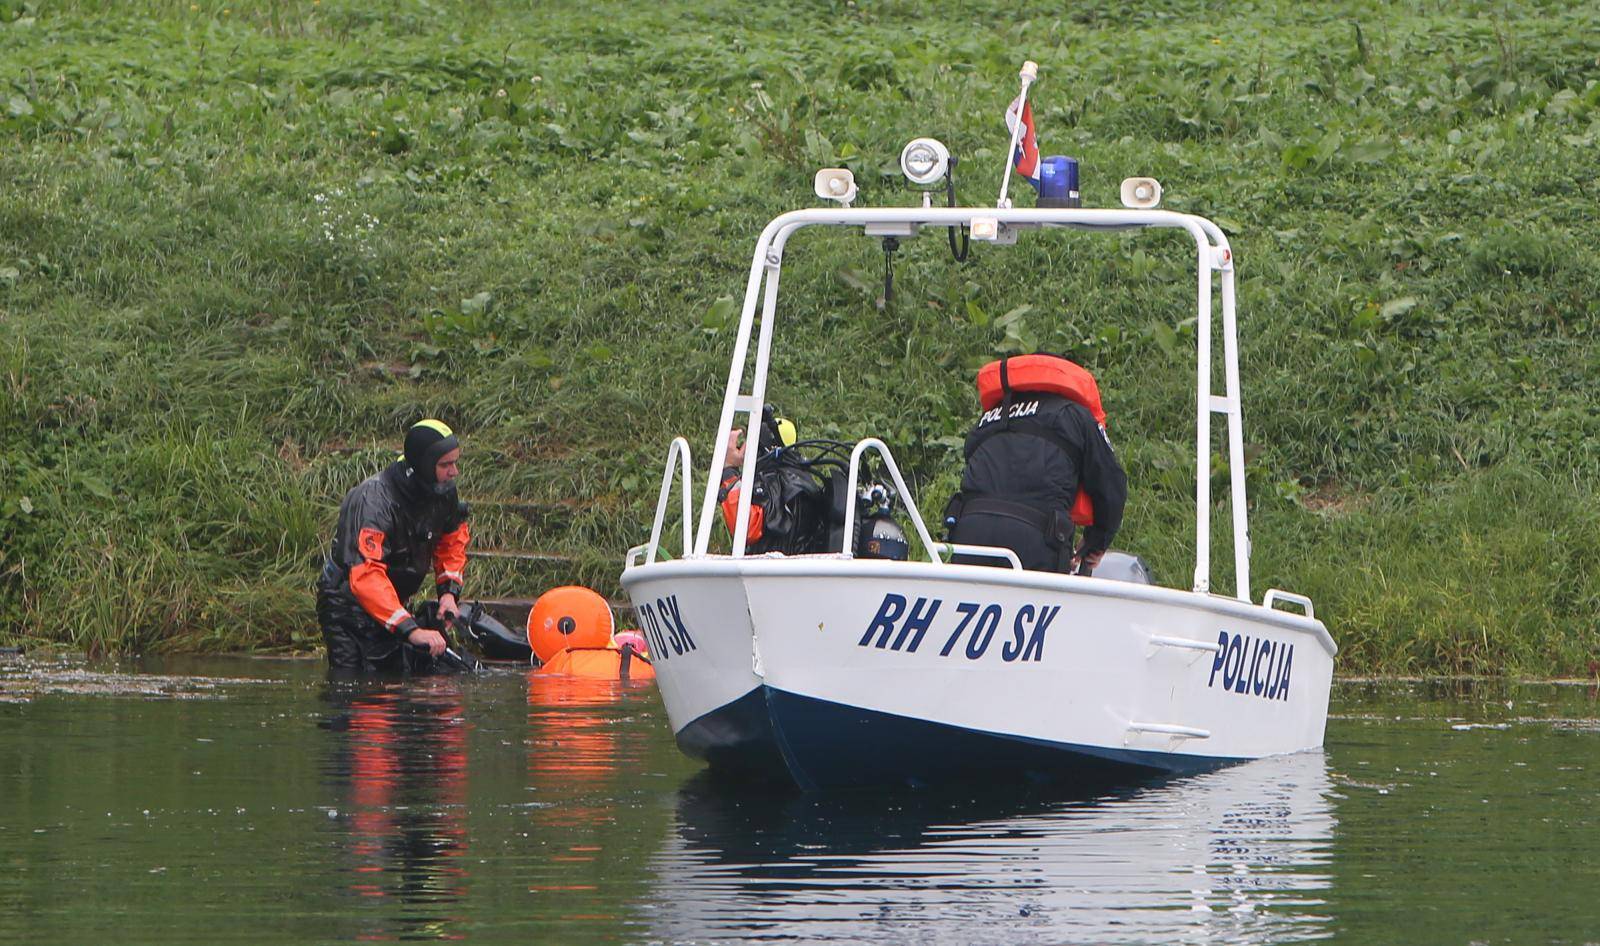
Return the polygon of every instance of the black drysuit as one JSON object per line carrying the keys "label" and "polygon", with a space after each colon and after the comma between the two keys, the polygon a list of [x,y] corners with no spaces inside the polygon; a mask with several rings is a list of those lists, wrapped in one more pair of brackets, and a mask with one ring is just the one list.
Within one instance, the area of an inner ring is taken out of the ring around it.
{"label": "black drysuit", "polygon": [[405,462],[399,460],[354,488],[344,499],[332,544],[318,583],[318,614],[326,643],[330,667],[339,670],[394,672],[424,672],[436,669],[431,658],[407,645],[406,636],[423,624],[404,606],[432,571],[437,592],[460,595],[468,540],[465,504],[460,502],[453,486],[440,491],[417,479]]}
{"label": "black drysuit", "polygon": [[[1120,526],[1127,495],[1126,477],[1103,429],[1084,406],[1056,394],[1017,391],[1011,404],[986,412],[965,441],[966,462],[960,491],[946,516],[955,519],[950,538],[957,543],[1004,547],[1015,551],[1025,569],[1064,572],[1070,569],[1074,528],[1068,514],[1080,488],[1087,493],[1093,505],[1095,523],[1085,528],[1082,548],[1086,553],[1106,550]],[[1004,565],[1003,559],[957,555],[955,561],[975,564]]]}

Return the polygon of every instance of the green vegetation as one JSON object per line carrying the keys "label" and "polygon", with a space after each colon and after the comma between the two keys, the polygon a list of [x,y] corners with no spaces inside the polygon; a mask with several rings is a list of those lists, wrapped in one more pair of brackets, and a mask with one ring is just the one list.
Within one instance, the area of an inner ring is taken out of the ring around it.
{"label": "green vegetation", "polygon": [[[1019,59],[1042,62],[1035,101],[1044,152],[1080,155],[1088,204],[1115,205],[1117,181],[1136,172],[1162,178],[1169,207],[1211,215],[1229,231],[1238,256],[1257,584],[1309,593],[1342,645],[1341,671],[1582,673],[1600,649],[1599,260],[1593,238],[1600,167],[1600,8],[1560,3],[1125,3],[1021,19],[1014,2],[817,2],[763,7],[719,0],[650,5],[324,0],[0,2],[0,639],[62,641],[86,650],[307,648],[317,641],[309,589],[342,491],[386,461],[408,422],[435,413],[463,432],[479,547],[554,552],[570,561],[477,560],[474,591],[511,596],[574,580],[614,593],[623,549],[644,539],[669,436],[686,433],[704,462],[731,339],[726,297],[740,294],[755,234],[778,211],[811,204],[810,173],[839,162],[855,169],[866,203],[915,200],[893,169],[900,145],[915,134],[937,134],[959,154],[962,200],[992,202]],[[878,306],[880,248],[856,235],[805,233],[790,247],[774,397],[809,432],[883,436],[935,505],[954,486],[962,434],[976,412],[970,370],[998,350],[1064,349],[1097,370],[1135,492],[1120,545],[1148,557],[1164,584],[1187,585],[1191,564],[1192,275],[1179,236],[1036,238],[953,266],[941,237],[909,241],[898,254],[894,304]]]}

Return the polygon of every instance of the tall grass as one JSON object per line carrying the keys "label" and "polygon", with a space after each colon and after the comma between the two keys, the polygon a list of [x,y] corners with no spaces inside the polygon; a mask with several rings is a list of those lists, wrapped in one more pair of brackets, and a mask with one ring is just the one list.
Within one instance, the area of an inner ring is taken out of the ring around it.
{"label": "tall grass", "polygon": [[[1022,54],[1044,65],[1035,101],[1045,151],[1079,155],[1089,204],[1110,205],[1123,175],[1156,174],[1170,206],[1222,222],[1237,248],[1257,593],[1272,585],[1309,593],[1343,645],[1349,671],[1581,672],[1600,643],[1595,610],[1596,334],[1600,280],[1592,235],[1600,134],[1599,11],[1579,4],[1428,5],[1165,2],[1046,14],[996,2],[748,5],[705,1],[612,8],[520,3],[203,2],[0,2],[0,637],[62,641],[87,650],[297,648],[315,643],[310,588],[340,495],[387,460],[407,423],[434,413],[462,430],[479,546],[555,552],[567,561],[474,563],[476,593],[531,594],[562,580],[614,590],[621,551],[644,536],[668,437],[686,433],[704,461],[732,332],[718,299],[739,293],[755,233],[776,212],[808,204],[815,167],[850,165],[868,202],[910,202],[892,164],[903,141],[930,132],[953,146],[964,201],[991,201],[1003,149],[1000,120]],[[787,255],[774,398],[811,433],[885,437],[933,506],[955,485],[960,436],[974,415],[971,369],[998,351],[1068,350],[1099,373],[1134,493],[1120,545],[1147,556],[1165,583],[1186,585],[1191,564],[1191,279],[1176,237],[1031,239],[954,266],[940,240],[910,240],[897,256],[895,304],[878,306],[880,248],[860,237],[803,233]]]}

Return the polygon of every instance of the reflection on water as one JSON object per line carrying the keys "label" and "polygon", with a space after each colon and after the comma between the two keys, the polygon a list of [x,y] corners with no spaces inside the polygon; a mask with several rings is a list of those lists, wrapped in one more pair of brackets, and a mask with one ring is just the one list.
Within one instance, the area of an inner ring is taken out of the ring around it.
{"label": "reflection on water", "polygon": [[[341,808],[329,809],[330,828],[341,839],[341,853],[347,864],[347,891],[377,907],[358,939],[461,939],[452,929],[463,921],[455,908],[467,894],[465,807],[468,769],[462,698],[457,681],[440,679],[397,684],[329,683],[326,698],[335,711],[319,725],[340,737],[329,743],[323,772]],[[398,911],[381,902],[397,901]]]}
{"label": "reflection on water", "polygon": [[[525,909],[536,915],[524,924],[562,941],[591,940],[596,930],[614,928],[625,919],[606,861],[616,859],[616,839],[630,839],[642,822],[635,807],[619,805],[618,796],[641,779],[648,750],[656,746],[656,719],[633,716],[641,698],[653,707],[653,688],[633,684],[502,671],[491,678],[436,678],[384,683],[330,682],[322,696],[332,709],[317,725],[327,733],[322,770],[330,804],[323,830],[335,836],[339,862],[333,871],[347,902],[340,925],[360,941],[481,939],[482,918],[468,907],[481,884],[502,892],[521,888]],[[487,796],[477,783],[494,786]]]}
{"label": "reflection on water", "polygon": [[628,718],[618,719],[614,708],[629,696],[652,697],[652,684],[528,673],[528,771],[531,782],[581,787],[614,778],[625,763],[638,757],[637,746],[646,736],[627,726]]}
{"label": "reflection on water", "polygon": [[660,891],[651,926],[663,940],[766,940],[902,942],[1285,942],[1329,935],[1322,905],[1330,881],[1326,871],[1334,823],[1328,797],[1332,785],[1319,752],[1259,762],[1092,799],[1068,801],[1002,786],[974,796],[928,795],[753,798],[701,776],[680,790],[674,831],[654,864]]}
{"label": "reflection on water", "polygon": [[629,832],[636,811],[617,802],[617,789],[638,779],[654,732],[640,729],[643,722],[629,712],[639,699],[654,700],[654,685],[532,673],[527,675],[527,780],[542,802],[527,815],[539,834],[565,839],[535,864],[524,879],[539,908],[560,910],[558,917],[574,931],[559,935],[565,941],[592,936],[596,930],[615,929],[624,917],[618,883],[606,871],[606,864],[617,857],[616,837]]}
{"label": "reflection on water", "polygon": [[1095,798],[1065,798],[1045,788],[1002,786],[951,794],[775,796],[717,786],[677,752],[655,689],[498,671],[477,678],[331,687],[316,663],[172,659],[132,666],[0,660],[0,943],[160,943],[164,946],[253,946],[406,939],[568,944],[799,941],[869,943],[1270,943],[1328,937],[1340,943],[1600,943],[1600,778],[1600,713],[1594,688],[1486,683],[1343,685],[1336,688],[1326,754],[1270,760]]}

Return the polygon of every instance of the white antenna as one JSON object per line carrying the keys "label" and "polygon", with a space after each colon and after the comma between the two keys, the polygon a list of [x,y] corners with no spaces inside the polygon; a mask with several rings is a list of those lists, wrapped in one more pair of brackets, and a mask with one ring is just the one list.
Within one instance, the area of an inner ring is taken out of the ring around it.
{"label": "white antenna", "polygon": [[1021,82],[1021,92],[1017,100],[1017,118],[1011,129],[1010,144],[1004,156],[1004,169],[999,199],[997,203],[998,208],[1005,209],[1010,206],[1007,196],[1017,143],[1023,127],[1023,113],[1026,105],[1029,86],[1037,79],[1038,67],[1036,62],[1029,60],[1024,62],[1019,74]]}

